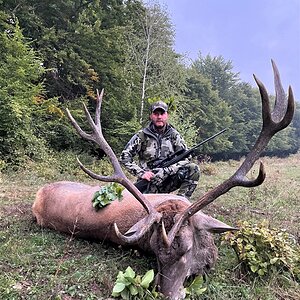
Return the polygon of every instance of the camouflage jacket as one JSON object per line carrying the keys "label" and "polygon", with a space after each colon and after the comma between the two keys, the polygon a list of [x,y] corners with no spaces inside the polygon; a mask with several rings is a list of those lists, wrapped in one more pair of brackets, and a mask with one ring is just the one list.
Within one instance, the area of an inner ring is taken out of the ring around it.
{"label": "camouflage jacket", "polygon": [[[130,173],[141,178],[145,171],[150,170],[148,163],[157,158],[165,158],[174,153],[182,149],[188,149],[181,135],[177,132],[175,128],[168,124],[164,133],[163,134],[159,134],[154,130],[152,122],[147,127],[136,133],[130,140],[121,154],[120,160]],[[187,164],[189,162],[187,159],[183,161],[168,167],[172,169],[171,173],[176,173],[180,166]],[[139,163],[134,162],[134,156],[138,156]]]}

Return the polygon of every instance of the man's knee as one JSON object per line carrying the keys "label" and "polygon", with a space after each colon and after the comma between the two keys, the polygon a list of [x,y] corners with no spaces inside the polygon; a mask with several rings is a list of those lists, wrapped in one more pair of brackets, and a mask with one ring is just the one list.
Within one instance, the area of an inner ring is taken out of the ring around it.
{"label": "man's knee", "polygon": [[193,163],[190,163],[184,166],[185,174],[185,179],[193,181],[198,181],[200,177],[200,170],[197,164]]}

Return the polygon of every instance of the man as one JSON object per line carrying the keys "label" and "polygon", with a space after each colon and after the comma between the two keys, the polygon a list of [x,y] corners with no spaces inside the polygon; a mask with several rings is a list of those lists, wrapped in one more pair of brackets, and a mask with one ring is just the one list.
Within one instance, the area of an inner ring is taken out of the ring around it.
{"label": "man", "polygon": [[[149,125],[135,134],[130,140],[122,152],[120,160],[130,173],[138,177],[138,181],[143,179],[149,182],[146,193],[168,193],[179,189],[177,194],[190,198],[196,187],[200,176],[200,172],[198,166],[194,163],[190,162],[189,159],[185,159],[168,167],[163,168],[151,169],[148,162],[158,159],[165,158],[178,151],[187,148],[183,139],[179,133],[168,122],[168,107],[166,103],[159,101],[151,105],[150,119],[151,121]],[[139,164],[134,161],[136,154],[139,159]]]}

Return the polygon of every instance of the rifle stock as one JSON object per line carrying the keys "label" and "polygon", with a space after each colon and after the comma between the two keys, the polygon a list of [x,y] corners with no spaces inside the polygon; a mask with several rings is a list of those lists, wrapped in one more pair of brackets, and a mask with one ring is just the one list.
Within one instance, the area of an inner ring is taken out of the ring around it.
{"label": "rifle stock", "polygon": [[141,193],[145,193],[148,192],[150,181],[149,181],[145,179],[142,179],[138,181],[134,184]]}

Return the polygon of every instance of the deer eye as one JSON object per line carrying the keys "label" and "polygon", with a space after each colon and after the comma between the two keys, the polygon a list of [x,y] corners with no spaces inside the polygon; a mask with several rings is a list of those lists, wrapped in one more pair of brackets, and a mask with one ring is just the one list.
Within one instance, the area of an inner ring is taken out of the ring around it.
{"label": "deer eye", "polygon": [[184,226],[185,227],[189,225],[190,225],[189,222],[189,220],[185,220],[182,225],[182,228]]}

